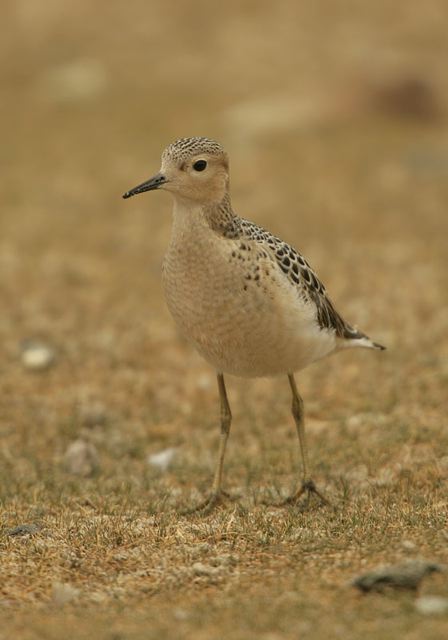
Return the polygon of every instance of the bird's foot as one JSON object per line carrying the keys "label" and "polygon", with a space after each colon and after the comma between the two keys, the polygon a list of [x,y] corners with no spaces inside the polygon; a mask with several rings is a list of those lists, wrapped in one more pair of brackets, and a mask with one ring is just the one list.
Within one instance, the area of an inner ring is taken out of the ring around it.
{"label": "bird's foot", "polygon": [[217,507],[222,506],[226,502],[233,499],[229,494],[221,490],[213,492],[206,498],[197,505],[191,508],[185,510],[181,512],[181,515],[189,515],[197,513],[205,515],[209,513]]}
{"label": "bird's foot", "polygon": [[[309,479],[303,481],[301,487],[291,496],[276,506],[282,507],[285,506],[298,506],[303,507],[308,506],[312,494],[314,494],[324,505],[331,506],[331,502],[317,489],[313,480]],[[306,496],[304,501],[305,494]]]}

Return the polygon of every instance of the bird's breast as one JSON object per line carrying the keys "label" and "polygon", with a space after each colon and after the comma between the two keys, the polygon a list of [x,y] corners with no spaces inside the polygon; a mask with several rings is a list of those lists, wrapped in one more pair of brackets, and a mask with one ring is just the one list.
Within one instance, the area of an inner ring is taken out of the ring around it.
{"label": "bird's breast", "polygon": [[232,242],[211,237],[205,244],[198,240],[193,246],[172,242],[163,262],[163,284],[168,307],[182,333],[191,340],[200,353],[219,371],[250,377],[273,375],[297,370],[328,353],[333,347],[333,338],[326,339],[316,325],[313,310],[306,306],[275,265],[267,259],[258,261],[252,256],[241,257]]}

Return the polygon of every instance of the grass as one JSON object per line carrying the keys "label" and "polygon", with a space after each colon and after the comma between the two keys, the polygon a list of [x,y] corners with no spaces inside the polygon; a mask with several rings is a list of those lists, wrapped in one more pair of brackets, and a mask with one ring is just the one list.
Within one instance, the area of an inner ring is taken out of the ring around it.
{"label": "grass", "polygon": [[[447,563],[447,512],[448,444],[446,388],[448,378],[447,255],[446,48],[442,1],[434,0],[410,12],[407,4],[379,3],[348,14],[336,5],[308,9],[286,1],[274,10],[271,3],[181,6],[174,12],[136,0],[133,7],[114,5],[106,12],[80,1],[60,15],[48,5],[37,14],[12,8],[1,44],[2,180],[0,187],[0,345],[0,637],[118,640],[157,638],[371,638],[444,639],[448,618],[419,615],[411,593],[361,596],[348,584],[355,575],[381,564],[419,557]],[[312,502],[306,511],[268,506],[293,490],[300,471],[287,380],[227,380],[234,419],[225,468],[225,487],[237,499],[208,516],[181,516],[181,511],[208,491],[218,445],[218,402],[213,373],[177,334],[163,302],[158,273],[170,228],[169,201],[160,193],[123,204],[120,193],[157,171],[160,151],[174,137],[191,134],[208,134],[222,140],[231,155],[234,208],[297,245],[320,274],[341,313],[388,347],[386,353],[345,353],[309,368],[297,377],[305,403],[311,464],[316,482],[332,499],[334,510]],[[100,467],[89,477],[68,474],[64,455],[78,437],[96,446]],[[54,366],[40,373],[24,369],[20,358],[21,344],[30,339],[43,340],[57,352]],[[392,102],[388,87],[412,77],[421,81],[430,93],[426,110],[413,112],[413,97]],[[174,462],[164,473],[149,466],[147,455],[175,446]],[[421,593],[448,596],[446,575],[425,580]],[[35,534],[11,537],[7,532],[21,524],[38,525]],[[105,78],[95,81],[91,60],[102,67]],[[73,61],[81,65],[81,87],[73,77]]]}

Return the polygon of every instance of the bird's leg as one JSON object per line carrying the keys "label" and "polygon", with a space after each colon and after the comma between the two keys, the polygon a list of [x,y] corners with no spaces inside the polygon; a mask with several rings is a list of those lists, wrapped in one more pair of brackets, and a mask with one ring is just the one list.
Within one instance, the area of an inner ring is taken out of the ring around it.
{"label": "bird's leg", "polygon": [[229,496],[221,490],[222,480],[224,458],[231,425],[232,416],[225,386],[224,377],[222,373],[218,373],[217,378],[220,400],[221,409],[220,416],[220,439],[218,461],[213,481],[211,492],[208,498],[192,509],[185,513],[201,512],[206,513],[210,511],[216,506],[223,501],[223,499]]}
{"label": "bird's leg", "polygon": [[305,433],[304,416],[304,407],[302,398],[298,392],[295,380],[293,374],[288,374],[288,378],[292,394],[292,412],[296,425],[300,447],[302,462],[302,467],[303,473],[301,485],[294,494],[287,499],[283,504],[298,504],[304,493],[310,494],[313,493],[317,495],[323,503],[330,504],[328,500],[324,497],[316,487],[314,482],[309,475],[309,471],[308,454]]}

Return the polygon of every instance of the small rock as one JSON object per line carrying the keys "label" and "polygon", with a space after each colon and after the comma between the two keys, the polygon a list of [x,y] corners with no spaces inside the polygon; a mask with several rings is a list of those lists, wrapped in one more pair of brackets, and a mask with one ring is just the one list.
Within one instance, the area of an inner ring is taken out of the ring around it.
{"label": "small rock", "polygon": [[376,570],[362,575],[354,579],[351,584],[363,592],[371,592],[369,591],[381,592],[388,588],[416,590],[425,576],[437,572],[445,571],[443,565],[422,560],[411,560],[397,565],[382,567]]}
{"label": "small rock", "polygon": [[19,537],[27,535],[32,535],[36,533],[41,530],[41,526],[37,524],[23,524],[7,531],[7,535],[11,537]]}
{"label": "small rock", "polygon": [[439,615],[448,613],[448,598],[439,596],[434,596],[428,595],[417,598],[414,605],[416,610],[420,613],[426,615]]}
{"label": "small rock", "polygon": [[55,351],[49,346],[40,342],[27,342],[23,347],[21,356],[22,362],[26,369],[36,371],[40,371],[48,369],[55,362]]}
{"label": "small rock", "polygon": [[414,551],[416,548],[416,544],[410,540],[405,540],[407,539],[403,540],[402,540],[401,544],[403,548],[404,549],[408,551]]}
{"label": "small rock", "polygon": [[160,470],[161,471],[166,471],[169,467],[173,460],[177,452],[176,448],[167,448],[157,453],[149,455],[147,459],[147,463],[151,466]]}
{"label": "small rock", "polygon": [[51,597],[53,603],[57,606],[62,606],[76,599],[80,593],[79,589],[78,589],[67,583],[62,583],[56,582],[52,584]]}
{"label": "small rock", "polygon": [[78,439],[70,444],[65,453],[64,458],[64,464],[67,471],[71,474],[86,477],[93,474],[99,467],[99,460],[96,447],[92,444],[81,439]]}
{"label": "small rock", "polygon": [[192,569],[196,576],[213,576],[219,573],[219,568],[204,564],[205,563],[197,562],[192,565]]}

